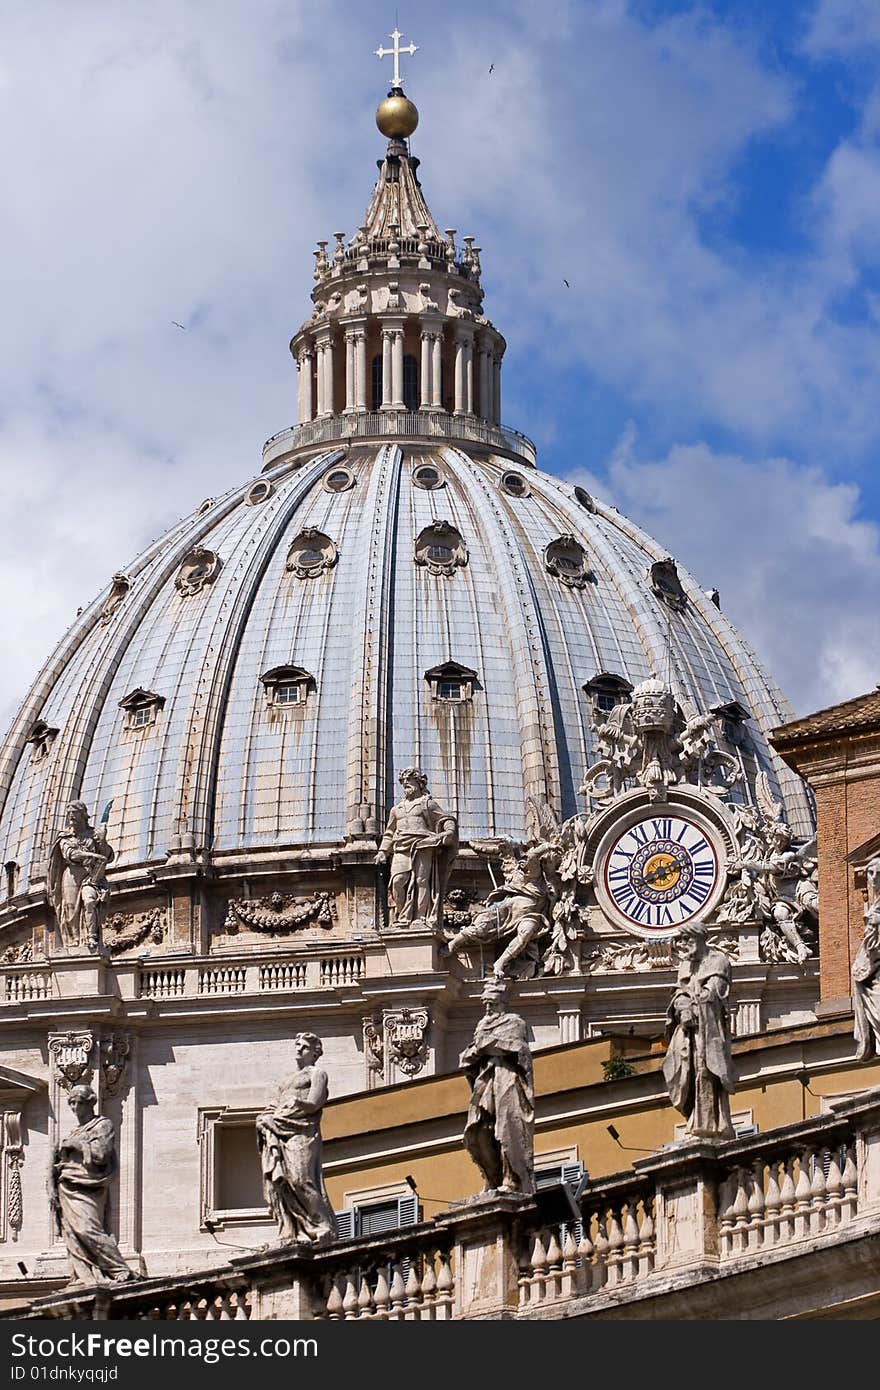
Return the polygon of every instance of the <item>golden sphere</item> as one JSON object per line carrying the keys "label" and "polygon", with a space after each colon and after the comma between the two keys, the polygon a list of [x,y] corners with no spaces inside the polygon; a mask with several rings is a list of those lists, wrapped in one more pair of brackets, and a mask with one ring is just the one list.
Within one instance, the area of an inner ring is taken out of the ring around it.
{"label": "golden sphere", "polygon": [[419,115],[416,106],[399,91],[388,96],[379,104],[376,114],[376,123],[380,132],[388,138],[409,138],[418,126]]}

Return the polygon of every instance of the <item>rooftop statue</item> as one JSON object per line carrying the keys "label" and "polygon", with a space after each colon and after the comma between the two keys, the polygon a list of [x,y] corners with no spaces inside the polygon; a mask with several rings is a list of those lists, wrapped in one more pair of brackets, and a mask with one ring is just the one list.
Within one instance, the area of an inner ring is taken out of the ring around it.
{"label": "rooftop statue", "polygon": [[693,1138],[733,1138],[728,1096],[734,1093],[736,1082],[732,1057],[729,1006],[731,963],[726,953],[707,946],[707,929],[702,923],[696,922],[683,927],[680,936],[684,955],[679,967],[677,986],[667,1012],[669,1043],[663,1069],[671,1103],[687,1118],[686,1133]]}
{"label": "rooftop statue", "polygon": [[88,1085],[75,1085],[70,1091],[68,1102],[77,1119],[77,1127],[57,1146],[51,1176],[51,1203],[58,1229],[66,1244],[73,1271],[72,1284],[116,1283],[136,1277],[120,1253],[116,1240],[105,1227],[110,1184],[117,1171],[117,1159],[113,1124],[108,1118],[94,1115],[98,1098]]}
{"label": "rooftop statue", "polygon": [[579,792],[605,804],[626,790],[627,783],[647,788],[653,802],[666,801],[669,787],[687,781],[723,798],[741,775],[736,758],[718,749],[716,716],[702,713],[687,699],[679,701],[662,681],[652,678],[634,687],[631,702],[619,702],[603,718],[598,711],[591,727],[597,741],[601,758],[587,770]]}
{"label": "rooftop statue", "polygon": [[865,913],[864,937],[852,967],[854,1034],[858,1047],[858,1057],[861,1062],[880,1055],[880,857],[875,857],[868,863],[866,872],[868,897]]}
{"label": "rooftop statue", "polygon": [[442,922],[443,900],[452,865],[458,853],[457,818],[444,810],[428,791],[426,775],[419,768],[409,767],[400,772],[399,780],[404,790],[404,797],[392,810],[376,856],[377,865],[385,864],[390,859],[390,891],[393,926],[430,927],[439,930]]}
{"label": "rooftop statue", "polygon": [[106,823],[110,808],[109,802],[100,824],[93,828],[90,823],[88,810],[84,802],[75,799],[69,803],[66,812],[66,828],[54,841],[50,855],[48,878],[48,896],[57,920],[63,944],[67,947],[87,947],[89,951],[96,952],[100,945],[101,912],[111,893],[106,878],[106,867],[114,859],[114,852],[106,837]]}
{"label": "rooftop statue", "polygon": [[507,985],[497,978],[490,978],[483,989],[484,1015],[477,1024],[472,1042],[461,1055],[460,1065],[464,1068],[472,1089],[463,1138],[464,1146],[483,1175],[485,1195],[503,1192],[529,1196],[535,1191],[533,1146],[534,1124],[534,1096],[532,1060],[526,1023],[518,1014],[506,1011]]}
{"label": "rooftop statue", "polygon": [[316,1064],[324,1049],[314,1033],[302,1032],[293,1039],[297,1070],[283,1082],[271,1108],[257,1116],[256,1124],[258,1148],[261,1160],[264,1193],[282,1242],[323,1243],[331,1240],[335,1233],[334,1216],[323,1181],[320,1118],[329,1093],[327,1073]]}

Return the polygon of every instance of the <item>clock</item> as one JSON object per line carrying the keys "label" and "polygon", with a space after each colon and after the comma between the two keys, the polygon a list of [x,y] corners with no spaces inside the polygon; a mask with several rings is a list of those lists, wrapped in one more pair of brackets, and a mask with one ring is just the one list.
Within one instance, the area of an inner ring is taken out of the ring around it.
{"label": "clock", "polygon": [[724,847],[709,820],[694,812],[665,805],[661,811],[641,809],[610,829],[598,847],[595,864],[595,888],[600,904],[612,921],[639,935],[655,938],[672,936],[683,924],[710,911],[716,904],[726,882]]}

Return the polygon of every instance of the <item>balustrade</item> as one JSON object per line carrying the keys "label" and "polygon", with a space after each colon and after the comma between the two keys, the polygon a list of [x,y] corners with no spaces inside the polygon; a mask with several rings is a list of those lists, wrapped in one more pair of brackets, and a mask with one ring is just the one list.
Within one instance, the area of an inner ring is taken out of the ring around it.
{"label": "balustrade", "polygon": [[186,972],[181,966],[174,968],[148,968],[140,970],[138,978],[138,996],[154,999],[165,999],[183,996],[185,992]]}
{"label": "balustrade", "polygon": [[751,1252],[773,1249],[802,1242],[844,1226],[856,1218],[858,1207],[856,1155],[851,1141],[833,1145],[818,1144],[756,1160],[730,1169],[719,1185],[719,1239],[721,1260],[740,1258]]}
{"label": "balustrade", "polygon": [[3,997],[6,1002],[23,1002],[48,998],[52,993],[52,973],[47,970],[24,971],[4,974]]}
{"label": "balustrade", "polygon": [[403,1321],[408,1320],[449,1320],[453,1317],[454,1277],[448,1250],[415,1251],[402,1259],[397,1251],[393,1263],[386,1255],[375,1259],[367,1266],[359,1265],[329,1274],[323,1305],[317,1307],[315,1316],[332,1321],[349,1320]]}
{"label": "balustrade", "polygon": [[[454,416],[439,409],[439,353],[438,349],[436,379],[437,392],[432,410],[406,411],[393,409],[390,399],[383,411],[364,411],[311,420],[277,433],[263,445],[263,463],[266,467],[299,448],[325,443],[391,436],[403,439],[464,439],[512,454],[531,467],[537,463],[534,443],[515,429],[469,415]],[[391,372],[391,347],[388,339],[388,371]]]}

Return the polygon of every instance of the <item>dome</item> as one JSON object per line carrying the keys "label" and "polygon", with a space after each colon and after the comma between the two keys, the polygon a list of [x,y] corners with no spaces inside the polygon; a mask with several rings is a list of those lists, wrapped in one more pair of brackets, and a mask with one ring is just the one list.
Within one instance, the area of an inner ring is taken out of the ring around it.
{"label": "dome", "polygon": [[[183,843],[222,856],[303,846],[335,846],[379,831],[396,792],[396,771],[412,762],[423,766],[437,795],[458,814],[462,839],[524,838],[528,796],[544,797],[560,818],[580,810],[577,787],[596,755],[591,727],[596,697],[669,673],[671,687],[700,710],[741,711],[736,750],[750,786],[763,768],[781,791],[792,826],[809,830],[809,806],[802,785],[769,750],[765,732],[788,717],[788,707],[744,640],[695,580],[668,558],[664,549],[615,510],[515,457],[467,442],[391,441],[331,447],[271,463],[260,477],[203,506],[140,556],[79,618],[31,691],[5,750],[2,854],[22,868],[21,888],[40,875],[60,811],[72,796],[108,813],[118,866],[160,862]],[[54,733],[46,751],[27,740],[38,723]]]}

